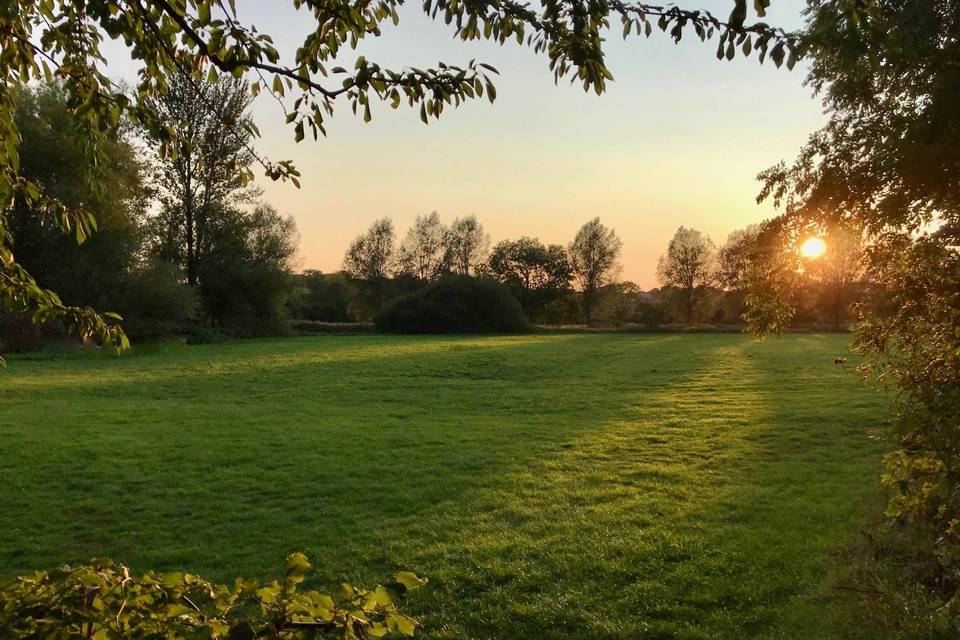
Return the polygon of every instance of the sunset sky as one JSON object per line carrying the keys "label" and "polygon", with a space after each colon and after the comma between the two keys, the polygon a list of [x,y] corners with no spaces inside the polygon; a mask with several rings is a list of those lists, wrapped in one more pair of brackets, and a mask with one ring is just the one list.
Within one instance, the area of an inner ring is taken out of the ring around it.
{"label": "sunset sky", "polygon": [[[646,288],[656,286],[656,262],[676,228],[684,224],[704,231],[720,245],[730,231],[771,216],[772,208],[755,204],[757,172],[783,159],[791,159],[809,134],[823,121],[819,102],[803,84],[804,68],[778,70],[769,62],[761,67],[755,58],[718,62],[714,45],[690,38],[675,46],[664,34],[622,40],[618,23],[607,41],[607,61],[616,78],[605,95],[585,94],[579,86],[555,85],[545,59],[522,46],[456,42],[445,24],[428,20],[417,2],[402,9],[400,27],[386,26],[384,36],[362,44],[359,52],[387,67],[430,66],[441,60],[453,64],[476,58],[500,69],[495,105],[484,100],[445,112],[441,120],[424,126],[415,110],[374,105],[372,122],[366,125],[343,104],[328,125],[328,138],[296,144],[277,103],[262,94],[253,110],[263,135],[257,149],[274,160],[292,159],[303,174],[303,188],[261,180],[268,201],[297,220],[301,238],[297,269],[339,270],[347,244],[379,217],[392,217],[401,236],[416,215],[436,210],[447,223],[457,216],[475,214],[495,241],[529,234],[549,243],[568,243],[582,223],[597,215],[623,239],[622,276]],[[293,53],[312,17],[294,12],[287,0],[240,1],[240,18],[273,35],[283,53]],[[765,20],[791,29],[801,25],[802,0],[779,0]],[[731,5],[727,0],[704,0],[698,5],[724,16]],[[111,60],[111,70],[127,76],[131,71]]]}

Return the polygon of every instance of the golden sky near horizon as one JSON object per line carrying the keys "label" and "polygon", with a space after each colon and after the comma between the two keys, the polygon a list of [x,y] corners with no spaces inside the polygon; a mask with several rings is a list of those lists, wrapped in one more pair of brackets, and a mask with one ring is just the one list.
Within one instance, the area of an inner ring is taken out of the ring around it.
{"label": "golden sky near horizon", "polygon": [[[662,33],[624,41],[617,26],[607,39],[607,61],[616,78],[604,95],[587,94],[565,82],[555,85],[546,60],[523,46],[454,41],[449,26],[425,18],[418,4],[404,7],[399,28],[386,27],[383,37],[362,44],[358,52],[385,66],[432,66],[441,60],[453,64],[476,58],[500,69],[497,102],[478,101],[445,113],[441,119],[424,126],[415,110],[373,105],[373,121],[365,125],[342,104],[328,125],[328,138],[295,143],[278,104],[262,94],[253,111],[263,135],[256,148],[274,160],[293,159],[303,175],[302,188],[259,179],[267,201],[296,219],[300,234],[299,269],[338,270],[348,243],[379,217],[392,217],[400,237],[417,215],[436,210],[445,221],[475,213],[494,241],[526,235],[548,242],[568,244],[582,223],[596,216],[619,233],[623,243],[621,276],[647,288],[656,286],[656,262],[678,225],[698,228],[720,245],[730,231],[772,216],[771,204],[756,205],[757,172],[783,159],[792,159],[811,132],[823,122],[820,103],[803,84],[804,67],[789,71],[758,63],[755,57],[721,62],[715,58],[716,45],[692,38],[675,45]],[[281,51],[292,51],[309,25],[310,15],[295,13],[288,0],[239,1],[240,18],[273,35]],[[766,22],[791,28],[800,26],[803,0],[775,0]],[[727,0],[703,0],[697,5],[724,17],[732,4]],[[110,71],[132,79],[132,70],[110,57]]]}

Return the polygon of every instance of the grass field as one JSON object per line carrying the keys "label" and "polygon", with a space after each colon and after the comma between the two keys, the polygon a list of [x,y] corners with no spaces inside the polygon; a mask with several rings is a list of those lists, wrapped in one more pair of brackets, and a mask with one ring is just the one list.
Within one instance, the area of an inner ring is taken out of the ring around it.
{"label": "grass field", "polygon": [[849,637],[832,618],[827,578],[839,550],[856,536],[875,503],[885,399],[832,361],[846,350],[846,336],[794,336],[759,343],[740,335],[536,335],[480,338],[325,337],[239,342],[110,357],[12,358],[0,375],[0,577],[94,556],[118,559],[138,570],[185,568],[220,580],[236,575],[271,576],[287,552],[301,549],[315,561],[318,585],[330,586],[344,579],[372,585],[400,567],[430,578],[428,587],[409,596],[403,607],[424,622],[426,636],[441,638],[784,638]]}

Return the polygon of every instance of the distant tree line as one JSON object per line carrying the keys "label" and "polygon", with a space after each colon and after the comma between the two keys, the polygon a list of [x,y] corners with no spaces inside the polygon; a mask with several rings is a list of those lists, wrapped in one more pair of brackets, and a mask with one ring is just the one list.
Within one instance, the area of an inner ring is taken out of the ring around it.
{"label": "distant tree line", "polygon": [[[694,229],[679,227],[658,263],[659,290],[654,291],[659,311],[666,321],[687,324],[742,324],[748,309],[748,296],[752,286],[768,275],[755,271],[761,262],[756,258],[764,252],[764,223],[750,226],[730,233],[725,244],[718,249],[708,236]],[[787,289],[782,293],[792,306],[794,324],[846,330],[857,317],[856,305],[869,291],[864,259],[866,247],[860,235],[842,227],[832,227],[818,236],[826,246],[825,254],[818,256],[793,255],[788,277],[780,280]]]}
{"label": "distant tree line", "polygon": [[367,231],[352,242],[346,252],[341,273],[327,275],[309,271],[299,276],[293,312],[296,318],[310,321],[371,320],[392,300],[456,275],[463,288],[469,286],[466,279],[486,280],[497,284],[515,298],[527,319],[539,323],[590,322],[597,310],[602,291],[615,281],[622,243],[615,232],[595,218],[583,225],[569,245],[546,245],[540,240],[527,237],[499,242],[491,248],[489,236],[475,216],[458,217],[449,225],[444,224],[437,212],[419,216],[398,242],[392,220],[386,218],[375,221]]}
{"label": "distant tree line", "polygon": [[[583,225],[569,245],[548,244],[531,237],[500,241],[492,247],[481,223],[473,215],[456,219],[447,227],[436,212],[418,218],[398,243],[393,222],[388,218],[379,219],[351,243],[345,255],[343,270],[333,275],[310,271],[299,276],[293,316],[306,321],[370,321],[391,301],[453,274],[494,281],[509,290],[531,322],[545,324],[635,325],[652,329],[664,325],[712,325],[743,326],[754,256],[761,250],[762,224],[732,232],[719,249],[708,236],[696,230],[680,226],[657,264],[660,287],[645,292],[633,282],[617,280],[621,242],[616,233],[596,218]],[[793,274],[790,283],[795,323],[823,328],[846,329],[855,318],[855,303],[868,290],[862,263],[864,248],[858,236],[842,229],[833,229],[822,238],[830,249],[822,256],[801,258],[802,268]]]}

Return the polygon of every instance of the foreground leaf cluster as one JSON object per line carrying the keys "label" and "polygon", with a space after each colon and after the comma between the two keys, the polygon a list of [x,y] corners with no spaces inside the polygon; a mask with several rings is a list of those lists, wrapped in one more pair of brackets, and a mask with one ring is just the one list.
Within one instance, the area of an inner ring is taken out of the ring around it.
{"label": "foreground leaf cluster", "polygon": [[10,640],[39,638],[104,640],[135,638],[252,640],[258,638],[294,640],[327,637],[355,639],[390,636],[412,636],[419,624],[399,611],[394,601],[395,593],[421,587],[426,581],[409,572],[398,572],[390,589],[381,585],[369,591],[344,583],[336,596],[301,588],[311,566],[306,556],[296,552],[285,560],[281,579],[264,584],[252,579],[237,579],[232,586],[216,585],[194,574],[149,572],[134,577],[126,566],[107,561],[93,561],[86,565],[43,571],[20,577],[0,587],[0,636]]}

